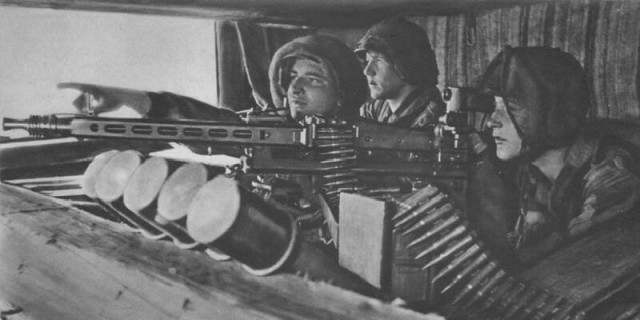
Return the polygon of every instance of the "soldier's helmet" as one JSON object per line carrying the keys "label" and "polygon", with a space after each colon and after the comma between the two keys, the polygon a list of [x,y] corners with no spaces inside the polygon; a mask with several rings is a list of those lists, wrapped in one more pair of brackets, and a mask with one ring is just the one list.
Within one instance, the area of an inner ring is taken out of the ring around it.
{"label": "soldier's helmet", "polygon": [[365,58],[367,51],[380,52],[389,58],[393,64],[394,68],[400,77],[407,82],[413,84],[436,85],[438,82],[438,69],[435,55],[425,31],[418,25],[403,18],[397,17],[393,17],[382,21],[372,26],[358,42],[355,49],[355,53],[361,60]]}
{"label": "soldier's helmet", "polygon": [[273,101],[276,108],[283,108],[290,80],[288,76],[293,61],[297,58],[305,58],[320,63],[334,79],[340,96],[341,108],[338,113],[339,116],[349,118],[357,117],[359,113],[359,107],[368,99],[368,89],[366,80],[360,69],[360,63],[349,47],[338,39],[326,36],[314,35],[309,35],[292,40],[277,50],[272,59],[269,69],[270,88]]}

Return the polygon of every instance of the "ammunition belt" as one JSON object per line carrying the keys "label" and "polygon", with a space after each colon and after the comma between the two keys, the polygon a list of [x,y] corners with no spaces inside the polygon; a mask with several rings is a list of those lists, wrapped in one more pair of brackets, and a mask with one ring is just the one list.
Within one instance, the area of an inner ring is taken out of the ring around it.
{"label": "ammunition belt", "polygon": [[616,320],[625,320],[640,319],[640,304],[637,304],[637,303],[627,308],[614,319]]}
{"label": "ammunition belt", "polygon": [[354,127],[344,126],[324,126],[318,128],[316,132],[317,135],[314,141],[318,156],[323,167],[323,179],[322,192],[330,207],[335,212],[339,204],[339,196],[340,192],[351,192],[358,191],[359,181],[352,169],[356,166],[356,151],[353,136]]}
{"label": "ammunition belt", "polygon": [[[463,211],[435,186],[430,185],[407,196],[390,198],[397,208],[391,220],[394,236],[396,259],[402,260],[402,256],[412,261],[404,262],[405,267],[409,264],[419,271],[418,277],[426,282],[419,298],[429,304],[443,306],[442,311],[448,318],[457,319],[582,319],[586,313],[579,308],[577,303],[529,283],[525,283],[509,273],[491,253],[470,227]],[[405,279],[405,284],[412,282]],[[410,299],[416,297],[404,297]]]}

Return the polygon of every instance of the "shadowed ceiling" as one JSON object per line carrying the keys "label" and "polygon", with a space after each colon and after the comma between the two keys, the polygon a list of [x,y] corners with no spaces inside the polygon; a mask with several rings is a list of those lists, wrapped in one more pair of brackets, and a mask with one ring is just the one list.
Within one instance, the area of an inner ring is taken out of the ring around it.
{"label": "shadowed ceiling", "polygon": [[178,16],[232,20],[250,20],[263,23],[305,25],[321,27],[352,27],[367,26],[381,18],[396,15],[448,15],[499,7],[545,2],[545,0],[194,0],[190,1],[174,0],[27,0],[0,0],[1,5],[69,10],[80,10]]}

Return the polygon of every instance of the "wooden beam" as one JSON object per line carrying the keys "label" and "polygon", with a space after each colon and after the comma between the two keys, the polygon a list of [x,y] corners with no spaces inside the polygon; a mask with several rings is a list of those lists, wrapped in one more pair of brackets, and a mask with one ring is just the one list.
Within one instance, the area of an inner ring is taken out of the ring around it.
{"label": "wooden beam", "polygon": [[260,22],[305,25],[338,26],[336,25],[366,26],[382,18],[401,14],[414,15],[431,15],[454,14],[477,9],[547,2],[552,0],[459,0],[453,1],[431,0],[320,0],[200,0],[195,1],[163,0],[150,1],[144,0],[98,0],[0,0],[0,4],[13,6],[70,10],[79,10],[177,16],[229,20],[254,20]]}
{"label": "wooden beam", "polygon": [[282,274],[266,277],[257,277],[250,275],[233,262],[213,261],[202,252],[181,250],[168,241],[151,241],[128,231],[120,225],[106,221],[29,191],[8,185],[0,185],[0,300],[22,309],[22,314],[28,318],[39,319],[272,319],[295,318],[318,319],[433,319],[428,316],[403,309],[326,284],[308,281],[294,275]]}
{"label": "wooden beam", "polygon": [[170,146],[165,142],[130,140],[98,139],[57,138],[53,139],[46,139],[12,140],[0,144],[0,178],[4,181],[8,180],[33,178],[40,179],[46,177],[66,175],[82,175],[86,167],[96,155],[105,151],[115,149],[119,150],[136,149],[144,153],[166,149]]}
{"label": "wooden beam", "polygon": [[523,279],[542,288],[547,288],[552,292],[578,303],[583,310],[589,310],[619,291],[624,289],[640,279],[640,228],[640,223],[636,221],[627,222],[594,231],[588,236],[564,247],[522,273]]}

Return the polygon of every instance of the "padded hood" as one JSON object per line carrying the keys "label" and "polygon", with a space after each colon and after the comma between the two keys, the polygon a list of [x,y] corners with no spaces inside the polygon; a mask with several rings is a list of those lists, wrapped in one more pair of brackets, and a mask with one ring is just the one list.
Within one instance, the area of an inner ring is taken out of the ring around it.
{"label": "padded hood", "polygon": [[507,47],[492,60],[476,87],[481,94],[503,97],[507,105],[507,109],[523,141],[528,147],[538,151],[571,145],[585,122],[590,105],[589,92],[585,74],[579,62],[571,55],[555,48],[543,47],[525,47],[515,48]]}
{"label": "padded hood", "polygon": [[371,27],[359,41],[356,46],[355,51],[359,58],[365,60],[367,50],[381,53],[387,56],[392,62],[396,71],[402,79],[409,83],[414,84],[437,85],[439,73],[433,49],[432,49],[426,32],[418,25],[405,19],[396,17],[384,20]]}
{"label": "padded hood", "polygon": [[343,43],[337,39],[325,36],[310,35],[295,39],[284,45],[274,54],[269,69],[270,88],[273,101],[276,108],[284,108],[284,102],[289,84],[288,74],[294,58],[306,58],[318,62],[334,79],[337,86],[342,107],[339,113],[340,117],[353,118],[358,116],[359,108],[368,98],[368,88],[366,79],[363,74],[358,60],[351,50]]}

